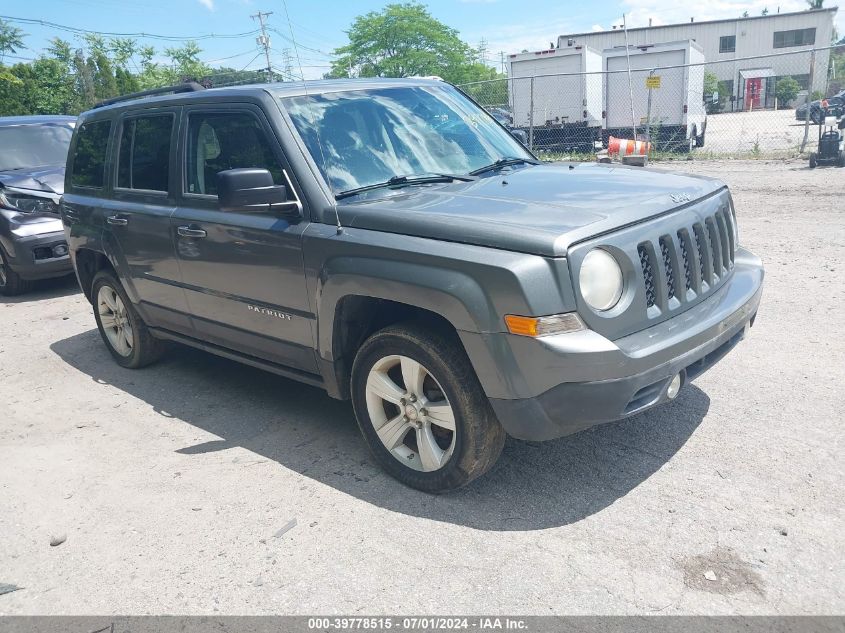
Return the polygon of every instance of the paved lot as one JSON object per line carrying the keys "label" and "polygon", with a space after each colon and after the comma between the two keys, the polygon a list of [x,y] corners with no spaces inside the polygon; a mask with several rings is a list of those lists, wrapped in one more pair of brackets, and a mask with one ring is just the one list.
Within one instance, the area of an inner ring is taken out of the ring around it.
{"label": "paved lot", "polygon": [[[794,108],[785,110],[724,113],[709,116],[704,148],[696,151],[706,154],[725,155],[746,155],[756,152],[766,156],[795,155],[804,137],[804,121],[796,121]],[[818,127],[810,122],[808,134],[808,151],[815,151],[818,140]],[[827,125],[835,125],[834,117],[827,119]]]}
{"label": "paved lot", "polygon": [[[739,212],[741,241],[764,257],[768,273],[762,308],[750,338],[674,403],[644,415],[545,444],[510,441],[492,474],[454,495],[434,497],[405,488],[378,471],[357,434],[350,407],[310,388],[192,350],[176,349],[159,365],[136,372],[115,366],[98,337],[88,305],[71,282],[52,283],[25,297],[0,303],[0,581],[24,588],[0,597],[0,614],[395,613],[842,613],[845,608],[845,531],[843,527],[843,422],[845,418],[845,283],[845,170],[806,168],[806,163],[736,162],[679,164],[682,169],[723,177],[732,185]],[[65,543],[51,548],[50,536],[65,533]],[[295,518],[297,524],[279,537],[275,535]]]}

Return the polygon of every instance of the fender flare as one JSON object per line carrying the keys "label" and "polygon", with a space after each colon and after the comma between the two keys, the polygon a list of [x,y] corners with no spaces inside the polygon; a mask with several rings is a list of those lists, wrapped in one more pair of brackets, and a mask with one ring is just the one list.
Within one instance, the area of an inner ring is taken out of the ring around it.
{"label": "fender flare", "polygon": [[458,331],[483,332],[500,331],[501,315],[496,314],[493,306],[479,284],[467,274],[453,270],[403,262],[386,262],[380,259],[357,257],[340,257],[327,261],[321,272],[316,294],[318,354],[325,360],[334,361],[334,326],[338,305],[344,297],[357,296],[388,300],[427,310],[442,316]]}

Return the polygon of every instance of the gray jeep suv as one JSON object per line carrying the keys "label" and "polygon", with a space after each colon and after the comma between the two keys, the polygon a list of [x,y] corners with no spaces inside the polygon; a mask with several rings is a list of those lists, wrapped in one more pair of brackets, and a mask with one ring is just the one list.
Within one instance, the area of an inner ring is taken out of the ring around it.
{"label": "gray jeep suv", "polygon": [[325,389],[333,398],[350,399],[364,438],[381,466],[404,483],[432,493],[464,485],[494,466],[507,435],[542,441],[631,415],[676,398],[683,386],[714,364],[742,339],[756,317],[764,274],[759,258],[739,246],[735,211],[728,188],[717,180],[611,165],[540,162],[479,106],[453,86],[434,80],[341,80],[220,89],[172,88],[167,96],[128,98],[82,114],[72,143],[61,210],[75,268],[106,346],[120,366],[138,368],[158,358],[165,341],[177,341]]}

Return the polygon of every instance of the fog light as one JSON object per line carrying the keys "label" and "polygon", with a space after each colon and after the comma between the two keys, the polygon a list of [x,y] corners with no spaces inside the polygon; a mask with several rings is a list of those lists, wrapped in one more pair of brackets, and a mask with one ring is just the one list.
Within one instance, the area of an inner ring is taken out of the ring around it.
{"label": "fog light", "polygon": [[679,392],[681,386],[682,378],[680,373],[674,376],[668,386],[666,393],[667,397],[671,400],[675,399]]}
{"label": "fog light", "polygon": [[67,245],[61,244],[53,247],[53,254],[57,257],[62,257],[68,254],[68,249]]}

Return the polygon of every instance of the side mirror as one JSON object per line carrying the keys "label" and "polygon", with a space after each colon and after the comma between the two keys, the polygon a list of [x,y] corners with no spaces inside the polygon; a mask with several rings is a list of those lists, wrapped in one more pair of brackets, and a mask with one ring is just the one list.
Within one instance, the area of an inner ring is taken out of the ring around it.
{"label": "side mirror", "polygon": [[242,213],[274,213],[288,217],[300,217],[300,208],[298,202],[289,200],[286,186],[274,184],[272,176],[268,170],[259,168],[239,168],[217,172],[218,205],[222,211]]}

